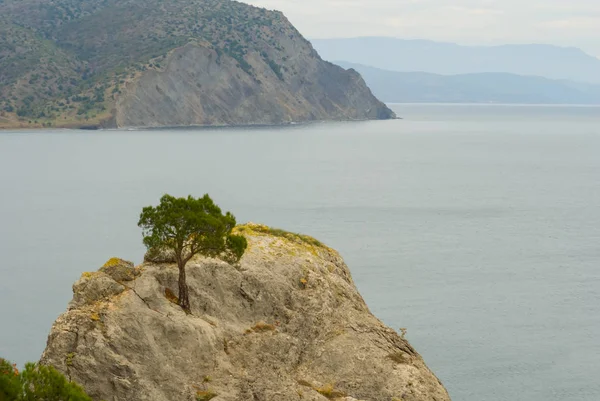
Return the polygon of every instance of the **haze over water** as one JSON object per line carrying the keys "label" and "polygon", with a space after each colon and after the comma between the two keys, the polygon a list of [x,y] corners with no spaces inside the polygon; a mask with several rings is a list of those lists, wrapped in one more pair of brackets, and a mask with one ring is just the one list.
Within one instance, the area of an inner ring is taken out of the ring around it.
{"label": "haze over water", "polygon": [[600,123],[600,107],[394,105],[394,109],[405,120],[350,123],[327,123],[274,128],[90,132],[70,131],[0,132],[0,323],[0,355],[20,363],[39,359],[53,320],[64,311],[71,296],[70,287],[83,271],[97,270],[109,257],[118,256],[140,263],[144,252],[137,223],[142,206],[156,204],[163,193],[199,196],[207,192],[225,209],[233,211],[239,222],[255,221],[315,236],[341,252],[372,312],[393,328],[408,328],[407,337],[448,389],[454,400],[597,401],[600,397]]}

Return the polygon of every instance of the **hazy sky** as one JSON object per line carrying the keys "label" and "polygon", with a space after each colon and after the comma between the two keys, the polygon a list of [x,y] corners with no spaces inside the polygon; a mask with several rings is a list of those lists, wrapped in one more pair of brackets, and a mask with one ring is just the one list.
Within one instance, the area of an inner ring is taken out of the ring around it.
{"label": "hazy sky", "polygon": [[578,47],[600,58],[600,0],[243,0],[249,3],[266,8],[281,10],[307,38],[317,38],[367,36],[389,36],[403,38],[418,38],[455,42],[467,44],[532,43],[544,43]]}

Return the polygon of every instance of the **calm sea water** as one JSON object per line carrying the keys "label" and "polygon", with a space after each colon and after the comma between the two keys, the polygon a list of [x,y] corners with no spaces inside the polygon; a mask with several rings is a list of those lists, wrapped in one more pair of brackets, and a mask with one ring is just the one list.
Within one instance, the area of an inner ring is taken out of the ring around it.
{"label": "calm sea water", "polygon": [[512,400],[533,401],[600,400],[600,107],[394,105],[404,120],[356,123],[328,123],[278,128],[94,132],[54,131],[0,132],[0,355],[20,363],[40,358],[51,324],[72,297],[70,287],[83,271],[96,270],[109,257],[118,256],[140,262],[144,251],[136,222],[142,207],[157,202],[162,193],[202,195],[207,192],[226,209],[234,212],[240,221],[254,221],[314,235],[340,251],[348,262],[357,284],[373,312],[393,328],[407,327],[409,338],[457,401]]}

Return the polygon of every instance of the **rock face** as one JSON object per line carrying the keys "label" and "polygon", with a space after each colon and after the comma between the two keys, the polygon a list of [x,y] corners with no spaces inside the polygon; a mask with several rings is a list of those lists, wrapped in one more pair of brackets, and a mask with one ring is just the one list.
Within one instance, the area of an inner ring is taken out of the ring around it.
{"label": "rock face", "polygon": [[355,70],[347,70],[322,60],[307,42],[298,35],[285,32],[278,39],[282,50],[270,49],[272,56],[265,56],[257,51],[248,53],[246,59],[252,70],[244,71],[235,58],[220,54],[207,44],[189,44],[171,53],[163,70],[150,70],[128,86],[124,94],[117,103],[115,124],[119,127],[144,127],[203,125],[233,125],[276,124],[322,120],[358,120],[395,118],[395,114],[373,95],[360,75]]}
{"label": "rock face", "polygon": [[126,273],[127,264],[119,263],[120,268],[85,274],[74,286],[74,297],[67,310],[53,325],[41,362],[55,367],[83,386],[95,400],[117,401],[248,400],[325,400],[329,399],[386,401],[399,400],[446,401],[450,399],[445,389],[410,344],[372,315],[355,287],[347,267],[338,253],[310,238],[271,230],[263,226],[247,225],[237,229],[248,238],[249,247],[238,267],[213,259],[195,259],[186,266],[193,314],[187,316],[175,303],[173,292],[177,290],[177,268],[171,264],[146,262]]}

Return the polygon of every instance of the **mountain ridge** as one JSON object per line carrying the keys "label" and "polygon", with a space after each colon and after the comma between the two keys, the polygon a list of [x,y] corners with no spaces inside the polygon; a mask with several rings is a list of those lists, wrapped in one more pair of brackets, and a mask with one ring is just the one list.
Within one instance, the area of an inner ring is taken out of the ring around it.
{"label": "mountain ridge", "polygon": [[542,44],[479,46],[466,46],[457,44],[424,40],[409,40],[387,37],[358,37],[356,38],[324,39],[312,39],[313,46],[318,50],[322,57],[328,60],[344,60],[349,62],[372,66],[376,68],[405,72],[418,71],[444,75],[450,75],[487,72],[503,72],[524,75],[541,76],[550,79],[564,79],[589,83],[600,83],[600,59],[574,47],[564,47]]}
{"label": "mountain ridge", "polygon": [[600,104],[600,85],[586,84],[562,80],[551,80],[543,77],[518,75],[507,73],[481,73],[450,75],[444,75],[421,72],[404,72],[385,70],[363,65],[341,61],[335,62],[345,68],[352,68],[361,74],[376,96],[387,102],[410,103],[436,103],[440,102],[455,103],[490,103],[535,104],[574,104],[593,105]]}

